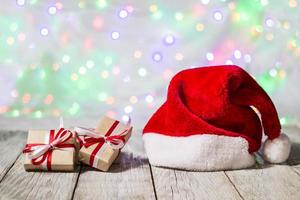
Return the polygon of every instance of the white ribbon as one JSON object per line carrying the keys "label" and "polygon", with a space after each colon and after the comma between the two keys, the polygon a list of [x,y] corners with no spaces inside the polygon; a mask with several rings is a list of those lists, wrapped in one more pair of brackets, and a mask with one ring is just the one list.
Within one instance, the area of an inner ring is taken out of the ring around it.
{"label": "white ribbon", "polygon": [[[104,136],[94,131],[94,129],[92,129],[81,127],[75,127],[74,129],[78,136],[85,136],[98,139],[101,138],[103,138],[105,143],[109,144],[113,149],[119,149],[123,147],[124,145],[124,144],[123,140],[115,138],[111,140],[115,141],[115,143],[113,143],[109,140],[106,139],[111,136]],[[121,134],[117,135],[110,135],[113,136],[122,136],[126,135],[127,130],[124,130]],[[83,142],[87,142],[85,140],[85,137],[83,137]]]}
{"label": "white ribbon", "polygon": [[57,148],[56,145],[60,143],[69,137],[70,137],[70,134],[73,134],[68,130],[64,130],[61,134],[61,135],[66,132],[68,133],[63,136],[64,137],[59,137],[52,142],[48,144],[43,144],[36,146],[31,147],[30,149],[34,151],[28,153],[28,157],[29,159],[33,159],[37,158],[41,156],[51,149],[55,149],[66,150],[71,148]]}
{"label": "white ribbon", "polygon": [[82,127],[74,127],[74,131],[76,132],[78,136],[87,136],[95,138],[103,138],[103,136],[96,132],[95,129],[88,128]]}

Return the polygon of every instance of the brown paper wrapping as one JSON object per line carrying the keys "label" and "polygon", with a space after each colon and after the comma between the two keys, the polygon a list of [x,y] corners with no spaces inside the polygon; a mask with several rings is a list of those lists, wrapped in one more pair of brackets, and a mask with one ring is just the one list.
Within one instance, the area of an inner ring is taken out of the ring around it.
{"label": "brown paper wrapping", "polygon": [[82,144],[80,143],[83,141],[79,141],[83,139],[83,136],[78,136],[77,134],[75,141],[76,152],[75,156],[76,154],[75,159],[75,165],[80,165],[80,161],[79,158],[78,154],[79,156],[79,151],[81,147]]}
{"label": "brown paper wrapping", "polygon": [[[75,167],[74,163],[75,163],[76,149],[65,151],[57,149],[54,149],[52,152],[51,167],[51,171],[74,171]],[[27,143],[27,144],[38,143],[44,143],[50,132],[49,130],[29,130],[28,134]],[[32,164],[31,159],[28,158],[27,154],[25,154],[25,156],[24,167],[26,171],[34,171],[38,170],[39,171],[44,171],[48,169],[43,168],[42,165],[36,165]],[[75,135],[73,132],[73,137],[66,141],[65,143],[68,144],[75,144]],[[55,136],[59,130],[55,130]]]}
{"label": "brown paper wrapping", "polygon": [[[103,171],[108,171],[113,162],[117,157],[120,151],[119,149],[114,149],[109,145],[105,143],[104,143],[100,150],[98,151],[102,153],[98,153],[95,157],[98,161],[95,167],[96,168]],[[94,144],[87,148],[83,146],[80,150],[79,153],[79,160],[84,163],[88,165],[90,165],[89,160],[90,162],[90,156],[95,148],[96,148],[97,144]],[[100,134],[105,134],[110,128],[116,120],[110,118],[105,116],[100,121],[96,129],[96,131]],[[132,127],[128,127],[124,124],[120,122],[116,128],[114,130],[111,135],[113,135],[118,134],[126,129],[128,129],[128,130],[125,136],[125,143],[127,142],[131,135],[132,129]]]}

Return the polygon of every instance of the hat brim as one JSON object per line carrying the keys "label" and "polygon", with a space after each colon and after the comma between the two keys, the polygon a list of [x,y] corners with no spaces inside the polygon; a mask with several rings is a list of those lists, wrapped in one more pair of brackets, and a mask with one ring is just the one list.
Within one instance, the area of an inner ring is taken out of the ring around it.
{"label": "hat brim", "polygon": [[253,154],[249,153],[247,140],[241,137],[233,137],[209,134],[201,134],[185,137],[176,137],[164,135],[156,133],[145,133],[143,136],[144,146],[150,163],[155,166],[174,168],[197,171],[211,171],[246,168],[255,165],[255,158]]}

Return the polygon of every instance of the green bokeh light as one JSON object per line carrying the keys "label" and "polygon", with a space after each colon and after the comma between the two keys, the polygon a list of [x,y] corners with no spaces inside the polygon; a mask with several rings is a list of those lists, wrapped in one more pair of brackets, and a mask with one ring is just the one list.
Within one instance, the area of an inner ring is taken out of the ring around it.
{"label": "green bokeh light", "polygon": [[183,13],[180,12],[176,12],[175,14],[175,18],[177,21],[181,21],[185,18],[184,17]]}
{"label": "green bokeh light", "polygon": [[39,0],[31,0],[30,3],[32,5],[36,4],[38,1]]}
{"label": "green bokeh light", "polygon": [[35,111],[34,116],[37,118],[41,118],[43,115],[41,111],[40,110],[36,110],[38,111]]}
{"label": "green bokeh light", "polygon": [[13,32],[17,31],[19,26],[18,25],[17,23],[12,23],[10,26],[10,30]]}
{"label": "green bokeh light", "polygon": [[287,123],[287,119],[285,117],[281,117],[280,119],[280,123],[281,125],[285,125]]}
{"label": "green bokeh light", "polygon": [[255,25],[260,24],[261,20],[263,16],[263,8],[259,0],[239,0],[237,4],[236,11],[238,14],[239,15],[239,19],[238,23],[242,25],[250,26],[254,26]]}
{"label": "green bokeh light", "polygon": [[278,74],[273,74],[269,72],[267,72],[265,73],[257,79],[258,82],[263,89],[269,94],[271,94],[284,84],[285,80],[284,78],[280,78]]}
{"label": "green bokeh light", "polygon": [[152,18],[156,20],[158,20],[162,18],[163,16],[163,12],[159,10],[157,11],[152,14]]}
{"label": "green bokeh light", "polygon": [[108,4],[107,0],[97,0],[96,3],[97,6],[101,9],[103,9],[107,7],[108,5]]}
{"label": "green bokeh light", "polygon": [[100,94],[99,92],[98,99],[98,100],[103,102],[104,101],[105,101],[108,96],[107,93],[103,92],[101,92]]}
{"label": "green bokeh light", "polygon": [[107,66],[112,64],[113,62],[113,58],[110,56],[105,56],[104,59],[105,66],[106,64]]}
{"label": "green bokeh light", "polygon": [[72,116],[73,115],[77,114],[80,108],[79,104],[76,102],[74,102],[69,110],[69,112]]}
{"label": "green bokeh light", "polygon": [[12,116],[15,117],[21,116],[20,115],[20,111],[16,109],[15,108],[12,112]]}

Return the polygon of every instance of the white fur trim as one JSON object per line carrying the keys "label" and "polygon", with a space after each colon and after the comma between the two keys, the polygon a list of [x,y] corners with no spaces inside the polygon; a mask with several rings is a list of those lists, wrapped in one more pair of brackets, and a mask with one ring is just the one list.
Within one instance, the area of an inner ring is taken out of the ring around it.
{"label": "white fur trim", "polygon": [[267,161],[271,163],[280,163],[284,162],[288,159],[290,152],[291,148],[291,144],[290,140],[288,136],[284,134],[281,134],[279,137],[272,140],[267,139],[264,144],[263,152],[264,158]]}
{"label": "white fur trim", "polygon": [[152,165],[166,167],[200,171],[209,171],[231,169],[236,169],[249,167],[255,164],[255,159],[253,155],[248,153],[248,141],[241,137],[235,137],[221,136],[210,134],[196,135],[185,137],[173,137],[155,133],[144,133],[143,137],[145,149],[149,159],[149,161]]}

